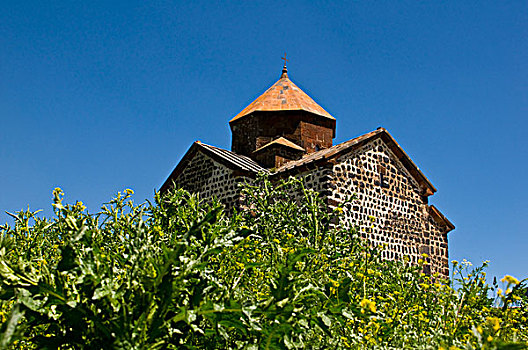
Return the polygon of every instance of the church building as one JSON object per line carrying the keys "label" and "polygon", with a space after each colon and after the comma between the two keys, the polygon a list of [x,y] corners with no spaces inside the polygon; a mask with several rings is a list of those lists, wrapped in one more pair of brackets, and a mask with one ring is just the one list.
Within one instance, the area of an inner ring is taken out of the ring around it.
{"label": "church building", "polygon": [[271,180],[291,176],[305,177],[306,186],[320,192],[330,209],[334,208],[348,197],[355,194],[357,198],[346,211],[341,225],[358,225],[363,236],[372,244],[386,244],[383,256],[388,259],[400,259],[407,255],[414,264],[426,254],[424,271],[448,277],[448,232],[454,229],[454,225],[434,206],[429,204],[429,197],[437,190],[385,128],[380,128],[337,145],[333,145],[336,129],[336,119],[320,106],[289,79],[285,64],[279,80],[254,101],[229,121],[232,134],[231,151],[195,141],[159,190],[163,193],[175,186],[200,194],[202,198],[216,197],[230,209],[239,206],[241,200],[238,183],[251,180],[260,172],[268,173]]}

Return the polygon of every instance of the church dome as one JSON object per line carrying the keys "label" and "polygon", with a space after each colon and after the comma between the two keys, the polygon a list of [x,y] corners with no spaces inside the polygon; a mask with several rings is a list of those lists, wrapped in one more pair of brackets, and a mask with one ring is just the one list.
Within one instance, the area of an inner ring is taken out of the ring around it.
{"label": "church dome", "polygon": [[254,112],[263,111],[271,112],[278,111],[306,111],[332,120],[336,119],[332,116],[289,79],[286,66],[283,67],[281,78],[261,95],[233,118],[229,121],[232,123]]}

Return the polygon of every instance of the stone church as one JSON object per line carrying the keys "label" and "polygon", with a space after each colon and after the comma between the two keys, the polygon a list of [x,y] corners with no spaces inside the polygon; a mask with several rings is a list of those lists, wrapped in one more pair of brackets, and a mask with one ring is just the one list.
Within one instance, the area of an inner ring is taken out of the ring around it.
{"label": "stone church", "polygon": [[346,210],[342,225],[359,225],[361,234],[373,244],[385,244],[384,257],[388,259],[399,259],[406,255],[415,263],[427,253],[424,271],[448,276],[448,233],[455,227],[436,207],[428,203],[428,198],[437,190],[385,128],[380,128],[337,145],[333,145],[336,128],[336,119],[320,106],[289,79],[285,64],[280,79],[255,100],[229,121],[232,134],[231,150],[227,150],[196,141],[182,158],[160,189],[162,193],[175,186],[200,194],[202,198],[216,197],[224,203],[228,209],[239,206],[240,200],[238,182],[250,181],[259,172],[269,173],[270,180],[298,175],[304,177],[307,185],[320,193],[330,208],[334,208],[347,197],[355,194],[357,198],[350,209]]}

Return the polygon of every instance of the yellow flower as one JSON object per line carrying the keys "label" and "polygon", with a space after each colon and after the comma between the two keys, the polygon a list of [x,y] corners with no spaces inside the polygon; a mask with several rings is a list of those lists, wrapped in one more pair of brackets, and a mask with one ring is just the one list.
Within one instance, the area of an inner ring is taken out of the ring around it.
{"label": "yellow flower", "polygon": [[58,187],[57,187],[53,190],[53,194],[58,196],[59,195],[63,195],[64,193],[62,189]]}
{"label": "yellow flower", "polygon": [[487,341],[490,342],[494,339],[493,338],[490,334],[487,338]]}
{"label": "yellow flower", "polygon": [[332,284],[334,287],[338,287],[339,286],[339,282],[334,280],[330,278],[329,279],[329,280]]}
{"label": "yellow flower", "polygon": [[134,191],[132,189],[127,188],[124,192],[128,195],[130,195],[134,194]]}
{"label": "yellow flower", "polygon": [[519,281],[514,277],[509,275],[505,275],[501,280],[501,282],[507,282],[509,284],[519,285]]}
{"label": "yellow flower", "polygon": [[500,319],[496,317],[489,317],[488,316],[487,321],[492,327],[494,331],[498,331],[500,328]]}
{"label": "yellow flower", "polygon": [[360,303],[360,307],[363,308],[367,308],[373,313],[377,312],[376,311],[376,307],[375,302],[371,301],[367,299],[363,299]]}

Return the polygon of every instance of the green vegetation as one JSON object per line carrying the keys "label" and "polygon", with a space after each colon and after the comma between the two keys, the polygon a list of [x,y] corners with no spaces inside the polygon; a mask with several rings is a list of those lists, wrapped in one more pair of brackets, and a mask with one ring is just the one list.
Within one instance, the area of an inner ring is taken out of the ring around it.
{"label": "green vegetation", "polygon": [[[17,212],[15,227],[3,227],[0,237],[0,348],[77,349],[155,349],[178,348],[200,349],[351,348],[393,349],[527,349],[528,334],[526,282],[505,276],[506,292],[485,284],[484,266],[472,270],[468,262],[455,263],[452,281],[422,274],[420,266],[411,267],[403,262],[381,260],[378,248],[366,246],[354,229],[332,229],[330,224],[342,213],[341,207],[330,214],[316,193],[304,188],[301,182],[293,179],[274,187],[264,178],[256,186],[243,189],[248,210],[227,217],[219,203],[205,203],[181,189],[164,197],[156,196],[154,204],[133,205],[131,189],[120,193],[97,214],[87,214],[82,202],[64,205],[60,188],[54,191],[54,219],[43,219],[28,211]],[[290,199],[292,192],[300,193],[298,202]]]}

